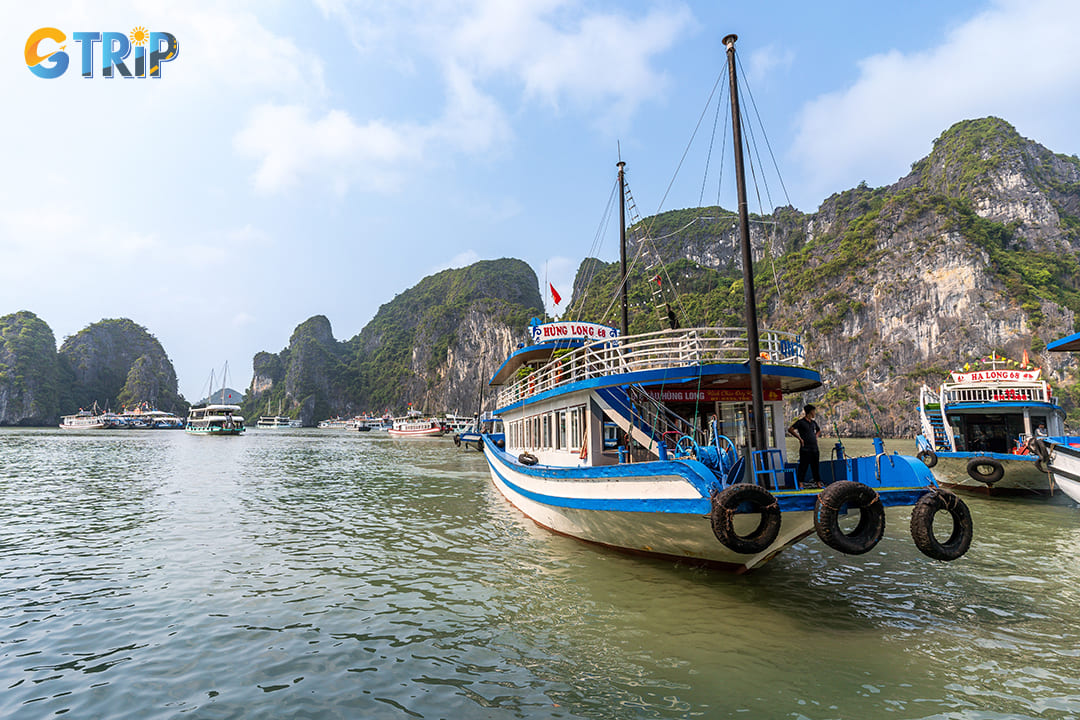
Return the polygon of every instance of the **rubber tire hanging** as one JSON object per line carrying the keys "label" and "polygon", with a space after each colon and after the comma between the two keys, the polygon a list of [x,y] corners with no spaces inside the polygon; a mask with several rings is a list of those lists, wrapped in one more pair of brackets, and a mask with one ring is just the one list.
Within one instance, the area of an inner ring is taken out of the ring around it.
{"label": "rubber tire hanging", "polygon": [[[885,512],[878,493],[872,488],[862,483],[850,481],[839,481],[829,485],[817,495],[815,503],[814,522],[818,537],[828,546],[843,553],[855,555],[869,552],[882,538],[885,528]],[[851,533],[845,533],[838,523],[843,506],[860,511],[859,522]]]}
{"label": "rubber tire hanging", "polygon": [[522,452],[518,457],[518,461],[521,465],[530,466],[536,465],[538,462],[538,458],[530,453],[526,452]]}
{"label": "rubber tire hanging", "polygon": [[[970,512],[965,503],[953,493],[937,487],[934,492],[927,493],[920,498],[913,507],[910,525],[912,537],[919,550],[929,557],[937,560],[948,561],[954,560],[964,555],[969,548],[973,537],[973,526]],[[953,526],[949,538],[943,542],[939,541],[933,531],[933,524],[936,514],[943,510],[947,511],[952,518]]]}
{"label": "rubber tire hanging", "polygon": [[[974,480],[990,486],[1001,480],[1004,474],[1004,468],[1001,462],[995,459],[987,457],[975,457],[968,461],[966,468],[967,474]],[[992,469],[989,473],[985,473],[980,470],[983,467],[988,467]]]}
{"label": "rubber tire hanging", "polygon": [[[764,551],[774,543],[779,534],[782,519],[779,505],[775,497],[763,487],[747,483],[739,483],[730,486],[722,491],[713,493],[711,499],[710,523],[714,534],[724,546],[740,554],[756,554]],[[740,507],[749,504],[749,513],[760,513],[761,517],[757,527],[747,535],[739,535],[734,528],[734,516]]]}
{"label": "rubber tire hanging", "polygon": [[926,467],[931,468],[935,467],[938,461],[938,458],[935,452],[931,450],[923,450],[918,453],[916,457],[926,465]]}

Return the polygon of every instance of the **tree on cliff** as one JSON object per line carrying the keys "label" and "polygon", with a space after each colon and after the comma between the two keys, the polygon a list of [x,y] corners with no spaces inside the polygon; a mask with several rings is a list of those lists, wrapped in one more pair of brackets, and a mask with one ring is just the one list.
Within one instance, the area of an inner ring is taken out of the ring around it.
{"label": "tree on cliff", "polygon": [[0,317],[0,425],[46,425],[58,422],[59,395],[58,364],[54,334],[46,323],[28,310]]}

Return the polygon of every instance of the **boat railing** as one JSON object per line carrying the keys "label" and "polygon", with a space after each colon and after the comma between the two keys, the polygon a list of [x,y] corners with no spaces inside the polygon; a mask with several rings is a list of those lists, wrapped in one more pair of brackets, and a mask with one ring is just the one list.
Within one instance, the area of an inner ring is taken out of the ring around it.
{"label": "boat railing", "polygon": [[1031,383],[1006,383],[981,385],[977,386],[953,384],[946,384],[942,386],[942,401],[949,404],[966,403],[1027,402],[1038,402],[1047,403],[1052,402],[1048,385],[1044,382],[1035,382]]}
{"label": "boat railing", "polygon": [[[745,328],[690,328],[661,331],[594,342],[553,358],[541,367],[505,386],[498,396],[498,404],[504,405],[572,383],[600,377],[673,367],[725,363],[746,363],[749,355]],[[765,330],[759,337],[760,360],[766,364],[802,366],[805,362],[805,350],[797,334]]]}

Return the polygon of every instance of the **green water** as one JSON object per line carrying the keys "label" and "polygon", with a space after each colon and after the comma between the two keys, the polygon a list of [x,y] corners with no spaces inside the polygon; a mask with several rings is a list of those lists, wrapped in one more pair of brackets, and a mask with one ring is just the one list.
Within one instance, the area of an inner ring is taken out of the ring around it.
{"label": "green water", "polygon": [[[883,543],[863,557],[844,557],[811,538],[756,573],[740,577],[612,553],[540,530],[506,503],[492,487],[482,456],[455,448],[449,440],[395,440],[379,434],[326,431],[251,431],[239,438],[190,437],[181,432],[0,430],[0,718],[156,718],[1066,718],[1080,715],[1080,509],[1031,501],[968,499],[977,532],[969,555],[949,565],[919,555],[906,530],[906,516],[892,517]],[[889,441],[889,450],[912,451],[904,441]]]}

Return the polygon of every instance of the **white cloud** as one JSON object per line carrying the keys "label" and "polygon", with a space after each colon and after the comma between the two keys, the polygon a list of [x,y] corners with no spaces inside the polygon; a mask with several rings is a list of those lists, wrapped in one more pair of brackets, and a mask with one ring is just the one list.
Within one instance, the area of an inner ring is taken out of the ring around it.
{"label": "white cloud", "polygon": [[496,0],[478,2],[468,18],[453,31],[448,51],[464,66],[473,67],[481,75],[509,75],[520,83],[527,97],[559,109],[565,101],[584,109],[609,106],[602,114],[624,121],[643,101],[662,92],[667,79],[652,67],[653,56],[668,49],[690,22],[690,12],[681,5],[652,11],[639,19],[622,15],[573,11],[572,6],[560,0],[537,0],[507,3]]}
{"label": "white cloud", "polygon": [[376,120],[358,126],[346,112],[334,110],[313,118],[310,110],[301,105],[267,105],[258,106],[252,111],[247,126],[235,137],[235,145],[240,152],[258,160],[259,164],[254,177],[255,189],[268,192],[286,189],[298,183],[302,175],[313,174],[327,178],[340,193],[353,181],[360,181],[368,189],[384,189],[395,186],[402,180],[398,167],[400,162],[417,156],[419,149],[419,133],[414,127],[395,128]]}
{"label": "white cloud", "polygon": [[752,52],[747,63],[746,71],[749,79],[756,84],[763,81],[776,71],[789,69],[794,62],[795,54],[791,49],[783,50],[771,44]]}
{"label": "white cloud", "polygon": [[891,183],[908,172],[911,163],[928,153],[933,139],[958,120],[989,115],[1000,116],[1043,142],[1065,143],[1058,151],[1076,152],[1074,120],[1080,105],[1080,44],[1075,41],[1075,29],[1080,26],[1080,6],[1067,0],[1002,0],[954,30],[941,45],[919,53],[890,52],[872,56],[860,62],[860,76],[850,88],[818,97],[801,110],[793,153],[806,178],[806,193],[818,198],[854,185],[864,179],[874,185]]}

